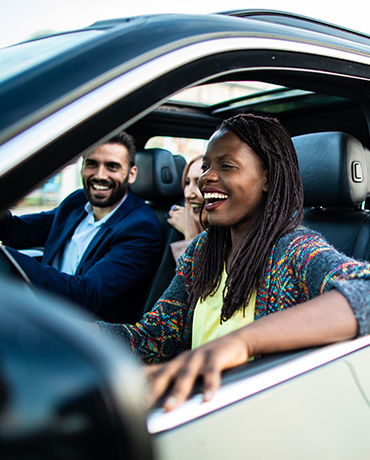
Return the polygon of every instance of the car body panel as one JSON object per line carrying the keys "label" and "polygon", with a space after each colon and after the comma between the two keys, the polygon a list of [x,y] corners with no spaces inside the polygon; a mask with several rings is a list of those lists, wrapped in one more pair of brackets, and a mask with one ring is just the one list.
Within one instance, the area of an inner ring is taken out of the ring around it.
{"label": "car body panel", "polygon": [[[176,428],[212,413],[258,393],[304,374],[327,364],[345,357],[350,362],[351,360],[364,362],[370,351],[370,338],[366,336],[352,341],[332,345],[319,349],[273,356],[257,360],[244,366],[244,372],[239,368],[238,372],[225,373],[221,390],[216,394],[212,401],[206,404],[202,404],[202,398],[200,394],[195,395],[177,410],[165,413],[160,409],[153,411],[149,416],[147,422],[149,432],[155,434]],[[361,372],[361,381],[365,383],[364,390],[365,400],[370,394],[370,374],[365,367],[363,372],[360,365],[355,365]],[[354,374],[358,371],[352,366],[351,370]]]}
{"label": "car body panel", "polygon": [[113,347],[108,339],[96,341],[96,334],[85,328],[84,323],[88,319],[75,306],[61,300],[30,289],[28,285],[19,283],[3,275],[0,281],[1,296],[0,311],[0,435],[1,458],[5,460],[19,458],[46,458],[51,459],[70,458],[89,459],[105,455],[108,445],[113,458],[151,459],[150,441],[145,428],[144,411],[141,404],[141,396],[144,383],[136,363],[132,361],[124,350]]}
{"label": "car body panel", "polygon": [[[174,458],[187,459],[217,458],[254,459],[268,458],[289,459],[366,458],[370,448],[370,441],[367,435],[370,418],[368,394],[370,381],[368,377],[361,381],[361,387],[353,371],[351,354],[350,355],[282,383],[270,391],[262,391],[233,405],[229,405],[209,416],[205,416],[175,429],[158,434],[154,438],[154,445],[159,457],[166,460]],[[364,348],[356,356],[363,366],[367,366],[370,348]]]}

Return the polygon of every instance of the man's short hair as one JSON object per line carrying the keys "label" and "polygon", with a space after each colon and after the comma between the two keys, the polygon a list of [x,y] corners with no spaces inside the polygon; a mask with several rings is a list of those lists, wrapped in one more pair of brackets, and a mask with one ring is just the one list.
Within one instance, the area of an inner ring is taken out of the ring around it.
{"label": "man's short hair", "polygon": [[125,132],[126,131],[121,131],[121,132],[109,139],[106,143],[111,144],[118,144],[123,146],[127,148],[130,168],[134,166],[135,164],[136,148],[133,137]]}

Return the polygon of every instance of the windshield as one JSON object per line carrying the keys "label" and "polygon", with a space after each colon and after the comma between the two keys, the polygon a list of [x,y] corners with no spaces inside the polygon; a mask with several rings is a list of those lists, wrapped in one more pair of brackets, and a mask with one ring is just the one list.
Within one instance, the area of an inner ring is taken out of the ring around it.
{"label": "windshield", "polygon": [[72,50],[94,39],[105,32],[102,30],[86,30],[72,33],[68,33],[42,38],[0,49],[0,83],[16,75],[35,67],[51,58]]}

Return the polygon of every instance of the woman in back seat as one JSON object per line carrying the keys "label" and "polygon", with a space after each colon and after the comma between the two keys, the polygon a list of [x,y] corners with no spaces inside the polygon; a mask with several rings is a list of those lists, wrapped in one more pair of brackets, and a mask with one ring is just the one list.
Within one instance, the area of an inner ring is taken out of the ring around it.
{"label": "woman in back seat", "polygon": [[172,226],[184,236],[183,240],[178,241],[171,243],[171,250],[177,266],[178,259],[192,241],[197,236],[205,229],[207,221],[207,213],[203,210],[204,206],[204,199],[200,192],[198,185],[198,180],[202,172],[201,168],[203,155],[194,158],[185,166],[182,179],[185,201],[185,206],[173,205],[170,210],[167,221]]}

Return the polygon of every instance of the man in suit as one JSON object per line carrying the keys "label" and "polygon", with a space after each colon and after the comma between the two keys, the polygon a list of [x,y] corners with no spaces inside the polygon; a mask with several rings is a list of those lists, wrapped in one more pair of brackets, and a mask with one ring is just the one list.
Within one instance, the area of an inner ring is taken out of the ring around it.
{"label": "man in suit", "polygon": [[[78,303],[104,320],[112,322],[134,322],[138,317],[145,279],[155,262],[161,248],[161,234],[160,225],[153,211],[129,189],[129,185],[135,181],[137,173],[135,158],[136,151],[132,137],[123,132],[84,156],[81,172],[84,190],[77,190],[66,198],[58,207],[51,211],[15,217],[9,212],[0,222],[0,240],[10,248],[10,252],[34,284]],[[44,247],[42,263],[13,249]]]}

